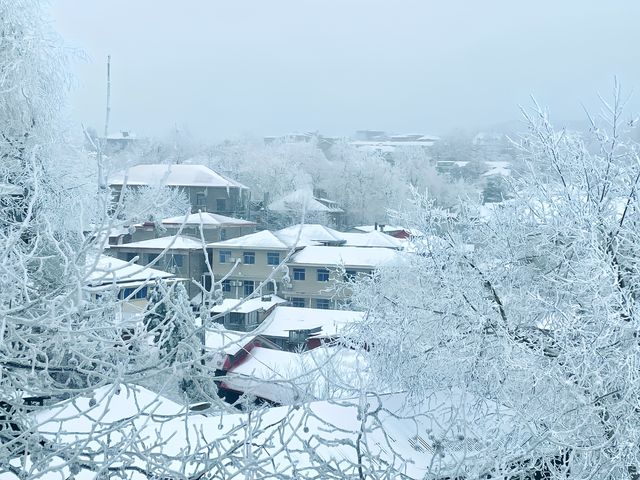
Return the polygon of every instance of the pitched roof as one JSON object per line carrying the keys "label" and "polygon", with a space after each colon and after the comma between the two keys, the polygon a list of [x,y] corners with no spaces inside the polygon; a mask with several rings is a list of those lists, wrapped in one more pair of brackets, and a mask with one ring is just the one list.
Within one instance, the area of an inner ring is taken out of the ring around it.
{"label": "pitched roof", "polygon": [[[172,419],[160,416],[175,412],[175,408],[160,397],[144,396],[142,402],[124,385],[119,394],[111,394],[109,387],[41,410],[33,416],[39,432],[46,438],[56,438],[56,444],[69,445],[91,440],[107,449],[120,445],[123,438],[140,439],[130,449],[146,448],[150,455],[176,460],[171,467],[186,477],[202,472],[202,456],[213,450],[223,457],[249,441],[255,446],[249,459],[237,458],[238,462],[229,462],[224,471],[227,475],[240,474],[248,467],[259,467],[263,476],[294,478],[304,471],[308,476],[321,477],[331,465],[344,476],[357,476],[359,465],[386,478],[405,477],[412,479],[453,477],[472,467],[491,469],[496,454],[508,445],[518,446],[518,451],[533,450],[540,455],[557,454],[532,427],[516,420],[516,412],[495,402],[456,388],[421,393],[419,402],[402,393],[358,396],[354,398],[317,401],[282,407],[257,409],[251,412],[208,416],[194,413]],[[130,466],[145,468],[147,460],[133,455]],[[355,444],[361,444],[365,455],[359,457]],[[148,445],[141,444],[144,438],[158,439]],[[111,428],[102,428],[116,423],[118,427],[117,436]],[[135,415],[145,405],[144,411],[155,415]],[[97,399],[97,404],[91,408],[91,398]]]}
{"label": "pitched roof", "polygon": [[346,327],[355,322],[361,321],[364,317],[365,313],[356,311],[319,309],[284,306],[277,306],[271,314],[266,318],[256,332],[261,335],[275,337],[288,337],[289,331],[298,330],[309,330],[320,328],[320,330],[315,336],[328,336],[339,334]]}
{"label": "pitched roof", "polygon": [[290,247],[293,246],[318,245],[324,243],[345,242],[342,237],[342,233],[328,227],[318,224],[298,224],[275,231],[274,233],[279,239]]}
{"label": "pitched roof", "polygon": [[202,249],[203,245],[201,239],[183,235],[176,235],[156,238],[142,241],[127,243],[119,245],[113,245],[109,247],[112,249],[123,249],[127,248],[136,249],[163,250],[195,250]]}
{"label": "pitched roof", "polygon": [[247,313],[262,309],[267,310],[272,307],[279,304],[286,303],[287,301],[275,295],[269,295],[267,296],[252,298],[248,300],[238,299],[224,299],[221,304],[216,305],[211,308],[211,311],[215,313],[230,312]]}
{"label": "pitched roof", "polygon": [[[96,266],[89,274],[87,278],[87,283],[92,286],[106,285],[115,283],[117,284],[135,282],[144,282],[164,278],[172,278],[176,275],[157,269],[151,268],[128,262],[112,257],[104,255],[100,255]],[[92,261],[87,262],[87,269],[92,267]]]}
{"label": "pitched roof", "polygon": [[329,266],[334,265],[341,265],[353,267],[357,267],[376,268],[388,262],[397,257],[398,251],[387,248],[373,247],[369,248],[351,247],[309,246],[296,253],[291,257],[290,262],[294,264],[315,265]]}
{"label": "pitched roof", "polygon": [[227,240],[208,244],[209,247],[217,248],[232,247],[240,247],[262,249],[287,249],[290,247],[277,237],[273,232],[266,230]]}
{"label": "pitched roof", "polygon": [[375,247],[396,248],[398,249],[403,247],[404,243],[397,239],[381,232],[375,230],[365,233],[344,233],[340,232],[340,236],[346,240],[345,246],[364,247]]}
{"label": "pitched roof", "polygon": [[161,223],[165,225],[190,225],[217,226],[240,226],[244,225],[248,226],[252,225],[256,225],[256,223],[250,221],[208,212],[199,212],[197,213],[193,213],[187,216],[177,216],[164,219]]}
{"label": "pitched roof", "polygon": [[126,184],[131,186],[152,185],[185,186],[220,187],[248,189],[245,185],[224,176],[203,165],[199,165],[181,164],[177,165],[167,164],[145,164],[131,167],[124,171],[118,172],[109,177],[109,181],[110,185],[123,185],[126,180]]}

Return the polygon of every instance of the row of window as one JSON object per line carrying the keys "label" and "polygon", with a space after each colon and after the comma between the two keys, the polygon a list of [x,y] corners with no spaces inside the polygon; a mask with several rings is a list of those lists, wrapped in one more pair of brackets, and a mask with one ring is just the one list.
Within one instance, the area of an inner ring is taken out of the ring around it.
{"label": "row of window", "polygon": [[[267,265],[271,265],[276,266],[280,264],[280,252],[267,252]],[[219,263],[233,263],[232,256],[232,252],[229,250],[219,250]],[[245,251],[242,256],[243,264],[256,264],[256,253],[253,251]]]}
{"label": "row of window", "polygon": [[[330,309],[330,300],[318,298],[319,299],[314,299],[314,307],[318,309]],[[306,306],[306,302],[305,298],[299,297],[294,297],[290,299],[292,307],[299,307],[303,308]]]}
{"label": "row of window", "polygon": [[126,288],[122,289],[118,292],[118,299],[143,299],[147,298],[147,294],[148,292],[147,287],[143,287],[139,289],[131,287]]}
{"label": "row of window", "polygon": [[[206,200],[206,194],[203,192],[197,192],[196,195],[195,207],[204,207],[207,205]],[[216,211],[222,212],[226,211],[227,206],[226,199],[216,199]]]}
{"label": "row of window", "polygon": [[[183,267],[185,260],[185,255],[174,254],[170,254],[165,256],[166,262],[163,266],[168,267],[174,266],[179,268]],[[153,253],[148,253],[150,254],[145,254],[146,258],[146,265],[154,261],[158,258],[159,254]],[[124,261],[132,261],[139,254],[128,252],[125,255]]]}

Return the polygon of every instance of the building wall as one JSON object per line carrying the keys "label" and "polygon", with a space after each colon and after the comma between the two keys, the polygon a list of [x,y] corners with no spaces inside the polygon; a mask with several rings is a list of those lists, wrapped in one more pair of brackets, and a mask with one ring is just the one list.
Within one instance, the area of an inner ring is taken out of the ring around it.
{"label": "building wall", "polygon": [[[202,231],[206,243],[208,243],[235,238],[255,232],[255,226],[242,226],[227,226],[223,228],[217,227],[210,227],[204,226]],[[132,236],[130,241],[134,242],[163,237],[172,236],[178,233],[179,227],[172,227],[165,226],[165,231],[161,231],[153,226],[138,226]],[[185,225],[181,231],[181,235],[191,236],[195,238],[200,238],[200,225]]]}
{"label": "building wall", "polygon": [[249,204],[250,196],[248,190],[235,187],[197,187],[193,186],[184,188],[192,208],[192,213],[196,213],[200,210],[224,215],[234,217],[242,216],[246,217],[249,212]]}
{"label": "building wall", "polygon": [[[178,189],[184,192],[187,197],[192,208],[192,213],[196,213],[200,210],[232,217],[247,217],[249,213],[249,206],[250,194],[247,189],[241,189],[237,187],[210,187],[189,186],[185,187],[169,187]],[[112,185],[113,200],[117,202],[121,189],[121,185]],[[132,190],[140,187],[131,185],[126,188]],[[224,205],[219,205],[218,200],[224,201]]]}
{"label": "building wall", "polygon": [[[169,250],[164,257],[154,264],[152,268],[155,268],[173,273],[178,277],[202,282],[203,276],[206,270],[206,266],[204,254],[201,250]],[[160,249],[144,249],[128,248],[124,247],[116,249],[111,249],[110,253],[120,259],[126,261],[130,260],[132,255],[136,255],[139,257],[137,264],[145,266],[151,262],[150,255],[158,255],[163,251]],[[199,293],[198,287],[191,280],[184,285],[190,298]],[[182,265],[177,265],[173,256],[182,256]]]}
{"label": "building wall", "polygon": [[[267,256],[268,252],[278,252],[280,255],[280,262],[286,256],[287,250],[279,249],[264,250],[245,248],[214,248],[209,250],[210,261],[217,280],[225,276],[233,269],[233,274],[228,278],[232,282],[241,282],[250,280],[254,281],[256,286],[267,278],[273,271],[276,266],[267,264]],[[243,285],[231,286],[231,291],[224,294],[226,298],[241,298],[245,296]],[[226,250],[231,252],[231,258],[239,258],[241,261],[234,270],[235,261],[231,261],[223,263],[220,262],[220,250]],[[244,263],[244,252],[255,252],[255,264],[250,264]],[[282,290],[281,285],[281,281],[283,274],[279,272],[274,278],[278,284],[278,293]]]}
{"label": "building wall", "polygon": [[[326,299],[330,300],[330,307],[334,308],[349,298],[351,291],[346,288],[335,290],[336,283],[344,279],[339,275],[337,266],[331,266],[323,267],[316,265],[310,265],[288,264],[291,281],[291,288],[284,290],[285,299],[300,298],[305,298],[305,307],[316,308],[315,299]],[[318,281],[317,271],[324,268],[329,269],[329,281]],[[344,266],[346,270],[353,271],[357,275],[371,274],[371,269],[355,268]],[[295,280],[294,268],[305,268],[305,280]]]}

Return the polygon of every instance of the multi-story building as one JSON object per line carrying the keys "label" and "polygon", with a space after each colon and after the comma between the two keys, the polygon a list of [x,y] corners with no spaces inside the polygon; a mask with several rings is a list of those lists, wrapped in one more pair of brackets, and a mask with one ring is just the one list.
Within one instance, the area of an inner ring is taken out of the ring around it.
{"label": "multi-story building", "polygon": [[131,167],[125,171],[116,173],[109,178],[109,183],[116,197],[126,183],[127,188],[133,189],[147,186],[162,185],[180,190],[186,194],[192,207],[192,213],[201,211],[236,217],[248,216],[250,193],[248,187],[234,180],[228,178],[202,165],[180,164],[176,165],[164,164],[146,164]]}
{"label": "multi-story building", "polygon": [[[125,261],[130,261],[138,257],[137,263],[141,265],[149,265],[160,268],[174,274],[180,278],[202,282],[207,269],[205,255],[202,241],[198,238],[179,235],[152,239],[124,244],[111,246],[108,251],[113,256]],[[186,286],[187,292],[191,298],[200,293],[198,286],[189,280]]]}
{"label": "multi-story building", "polygon": [[206,242],[222,241],[250,234],[255,232],[256,223],[241,219],[234,218],[208,212],[199,212],[184,216],[177,216],[162,220],[158,225],[153,222],[147,222],[135,226],[135,230],[130,239],[135,242],[155,238],[180,234],[198,238],[203,237]]}
{"label": "multi-story building", "polygon": [[290,301],[295,307],[334,308],[348,300],[348,289],[335,289],[341,280],[369,274],[378,267],[394,258],[402,244],[399,240],[377,232],[359,234],[355,233],[346,234],[318,225],[292,226],[275,232],[264,231],[221,242],[215,242],[208,245],[208,254],[217,281],[222,281],[222,291],[226,298],[241,298],[251,294],[258,288],[261,294],[276,293]]}

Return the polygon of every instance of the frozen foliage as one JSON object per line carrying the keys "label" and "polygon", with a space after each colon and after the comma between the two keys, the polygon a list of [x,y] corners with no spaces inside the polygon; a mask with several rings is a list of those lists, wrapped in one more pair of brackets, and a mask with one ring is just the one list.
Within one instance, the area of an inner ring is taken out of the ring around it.
{"label": "frozen foliage", "polygon": [[[612,103],[604,103],[602,119],[592,121],[591,131],[583,136],[553,129],[544,109],[523,110],[531,131],[520,143],[529,173],[515,187],[516,197],[481,217],[472,205],[462,210],[455,227],[439,239],[414,242],[415,254],[408,254],[402,263],[381,268],[374,277],[357,286],[356,303],[369,314],[353,341],[371,346],[372,366],[379,377],[421,398],[425,392],[447,386],[461,387],[510,407],[517,413],[512,422],[543,432],[540,441],[522,457],[530,463],[543,458],[552,478],[638,478],[640,465],[638,399],[640,395],[637,294],[640,283],[637,266],[640,255],[637,192],[640,170],[637,144],[622,140],[625,136],[620,94],[617,87]],[[433,202],[425,198],[417,198],[414,212],[403,219],[426,233],[434,233]],[[506,469],[513,453],[506,445],[495,453]]]}

